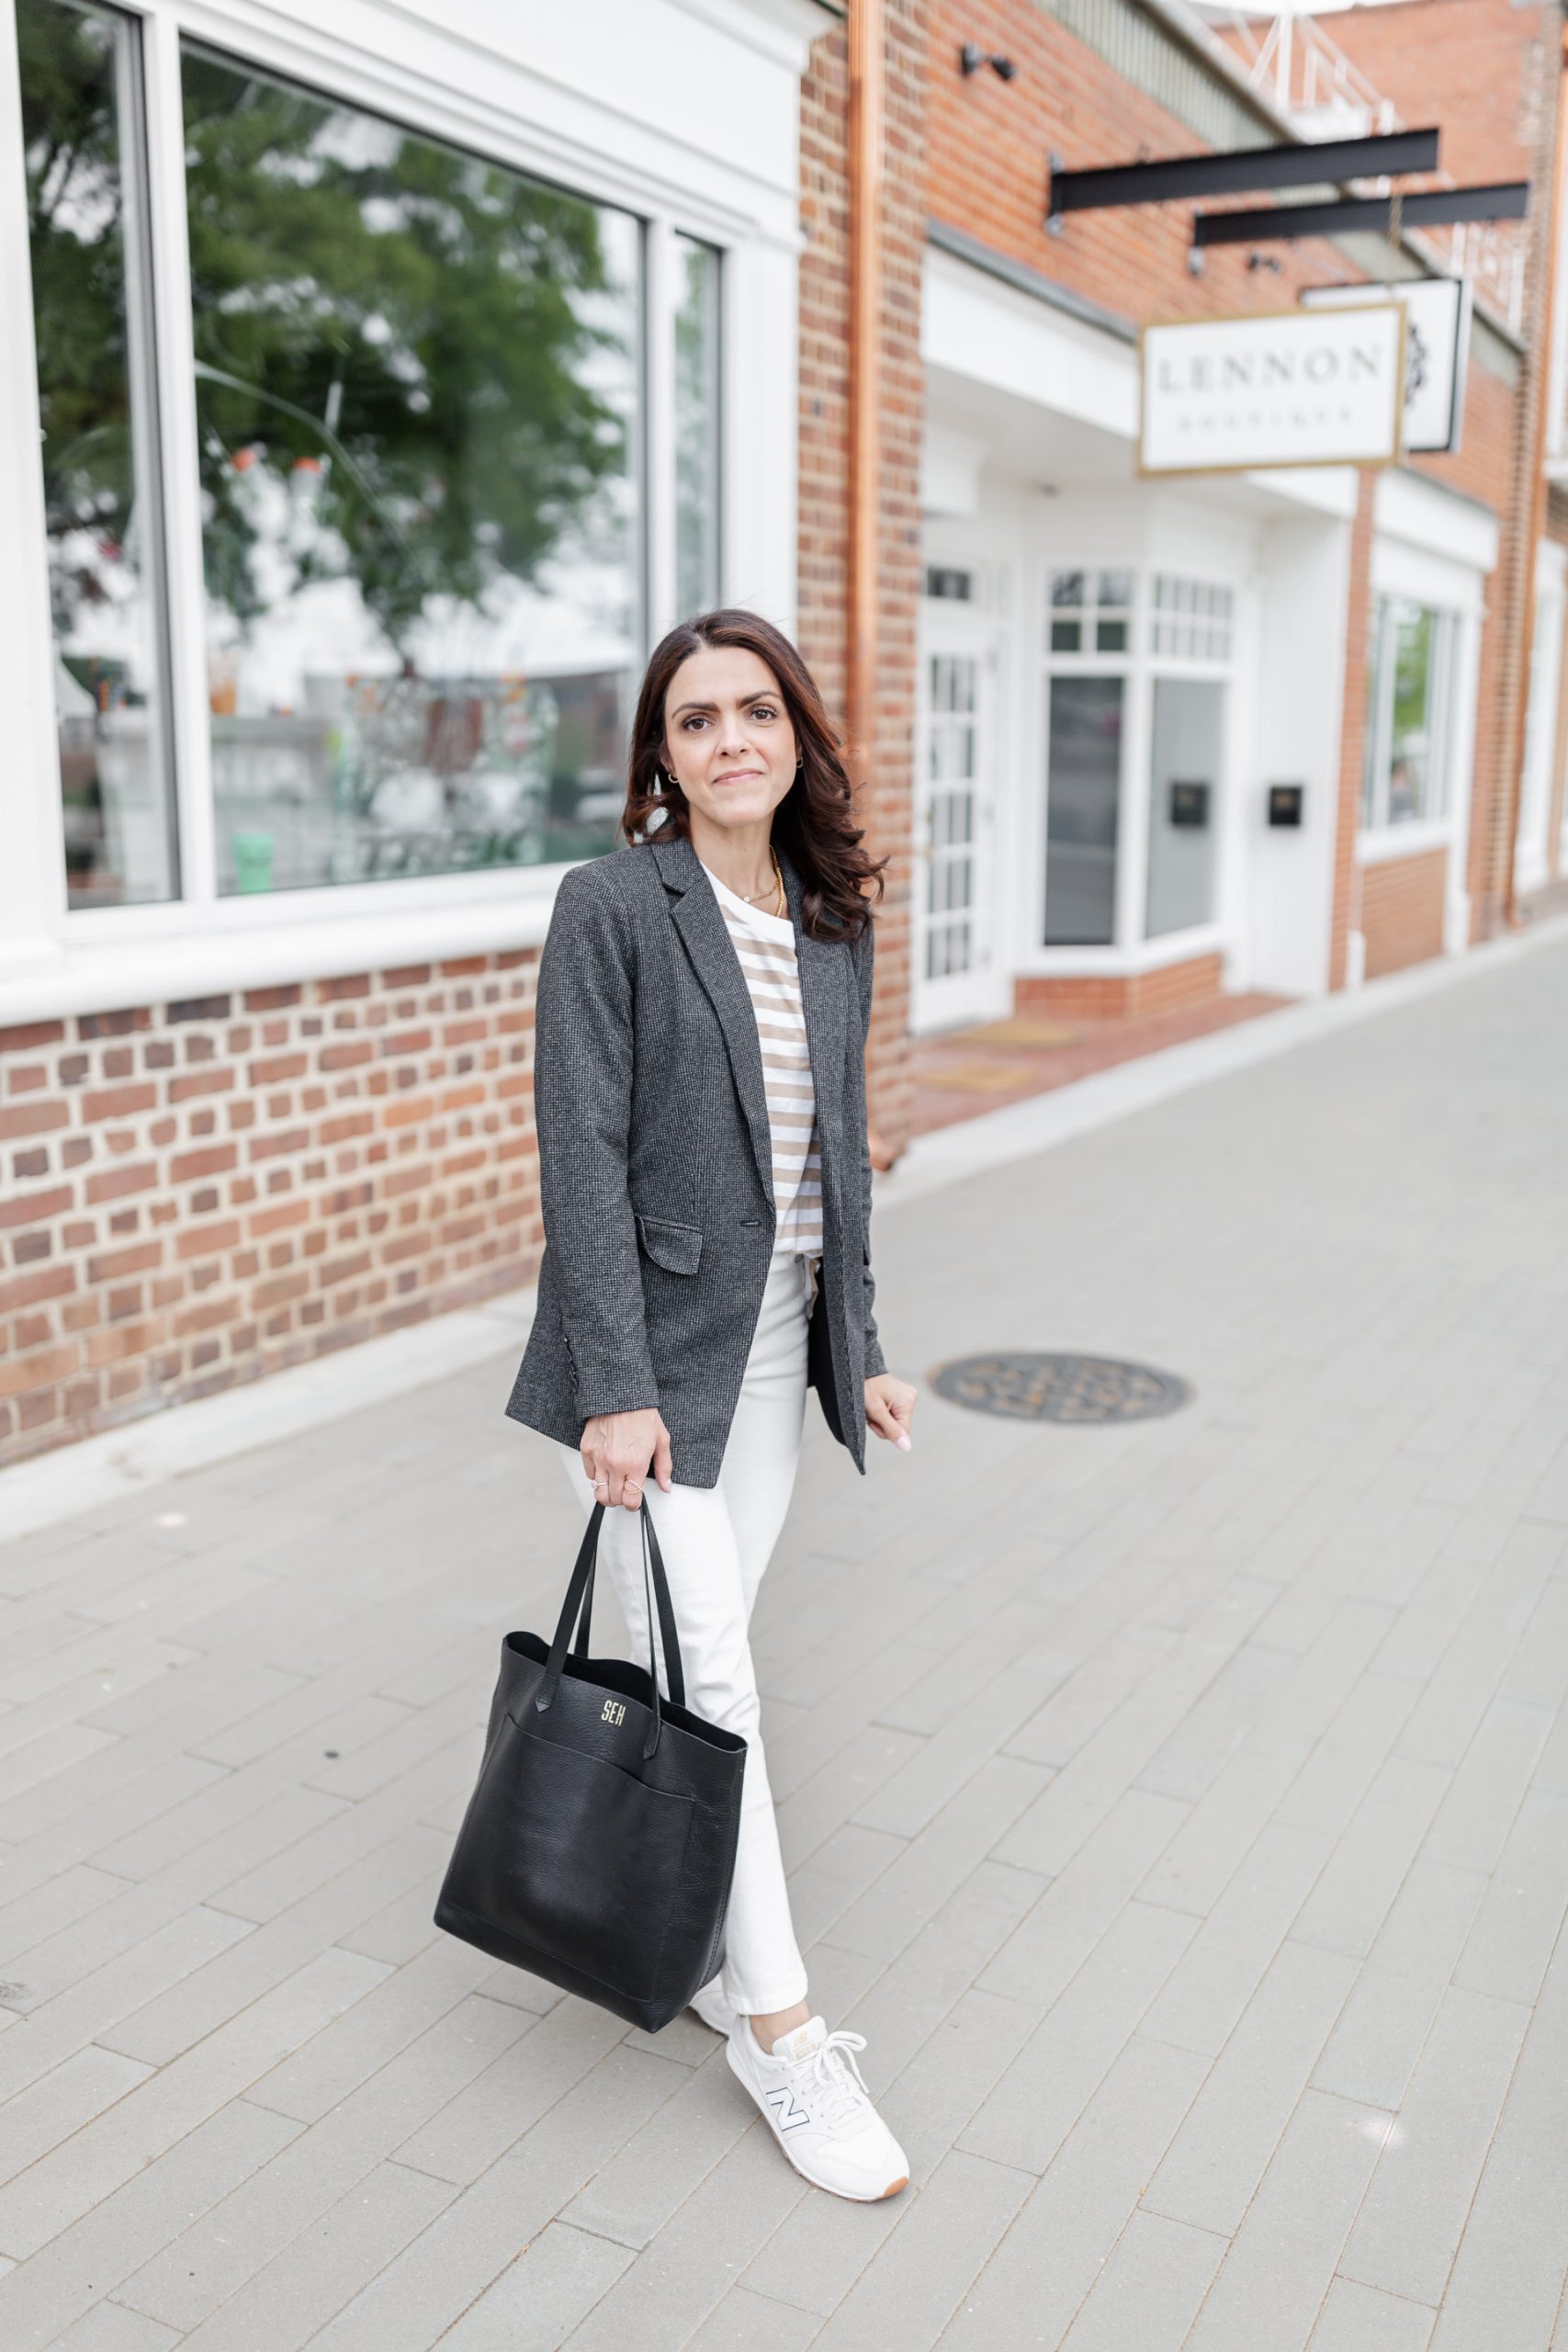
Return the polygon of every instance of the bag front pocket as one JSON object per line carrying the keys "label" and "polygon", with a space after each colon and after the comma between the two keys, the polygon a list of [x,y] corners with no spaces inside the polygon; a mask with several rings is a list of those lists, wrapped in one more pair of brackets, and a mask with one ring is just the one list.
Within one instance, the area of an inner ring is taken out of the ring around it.
{"label": "bag front pocket", "polygon": [[666,1934],[682,1885],[694,1800],[651,1787],[607,1759],[538,1735],[506,1715],[482,1774],[474,1811],[483,1821],[482,1841],[459,1838],[450,1898],[463,1908],[506,1928],[520,1939],[627,1998],[645,2000],[655,1993]]}

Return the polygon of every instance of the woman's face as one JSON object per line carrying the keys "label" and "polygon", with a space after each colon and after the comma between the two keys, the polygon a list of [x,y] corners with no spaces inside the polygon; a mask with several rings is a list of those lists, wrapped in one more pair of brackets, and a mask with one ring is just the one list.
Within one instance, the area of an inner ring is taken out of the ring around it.
{"label": "woman's face", "polygon": [[773,671],[758,655],[744,649],[706,647],[687,657],[671,680],[665,700],[665,763],[695,813],[724,828],[750,825],[770,818],[795,779],[797,753],[796,736]]}

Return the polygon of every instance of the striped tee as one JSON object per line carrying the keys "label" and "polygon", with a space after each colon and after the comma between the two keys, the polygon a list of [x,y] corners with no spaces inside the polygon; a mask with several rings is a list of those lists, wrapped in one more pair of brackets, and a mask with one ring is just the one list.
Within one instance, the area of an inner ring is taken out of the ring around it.
{"label": "striped tee", "polygon": [[771,1133],[773,1191],[777,1215],[774,1253],[795,1252],[819,1258],[823,1246],[820,1158],[811,1076],[792,920],[747,904],[705,865],[746,979],[757,1022]]}

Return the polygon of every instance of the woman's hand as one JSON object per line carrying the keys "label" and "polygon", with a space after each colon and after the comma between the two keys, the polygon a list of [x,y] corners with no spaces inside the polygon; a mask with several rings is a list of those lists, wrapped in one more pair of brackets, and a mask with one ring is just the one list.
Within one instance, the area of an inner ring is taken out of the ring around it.
{"label": "woman's hand", "polygon": [[917,1390],[891,1374],[885,1373],[867,1379],[864,1384],[864,1408],[867,1426],[905,1452],[912,1450],[908,1430],[917,1397]]}
{"label": "woman's hand", "polygon": [[636,1510],[640,1507],[649,1464],[661,1489],[668,1492],[671,1483],[670,1433],[656,1408],[589,1418],[579,1446],[585,1471],[593,1487],[595,1501]]}

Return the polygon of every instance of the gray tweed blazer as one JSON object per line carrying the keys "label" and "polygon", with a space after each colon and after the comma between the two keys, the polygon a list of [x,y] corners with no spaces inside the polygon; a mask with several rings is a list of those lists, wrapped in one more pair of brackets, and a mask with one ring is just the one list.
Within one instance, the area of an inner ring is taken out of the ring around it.
{"label": "gray tweed blazer", "polygon": [[[777,1218],[761,1051],[750,998],[717,900],[690,841],[654,839],[574,866],[560,882],[538,971],[535,1047],[535,1096],[545,1236],[535,1320],[504,1412],[514,1419],[574,1446],[588,1417],[657,1406],[670,1430],[673,1478],[696,1487],[715,1486],[766,1282]],[[886,1369],[873,1315],[864,1058],[873,983],[873,928],[856,944],[818,941],[802,933],[800,875],[779,852],[794,923],[822,1160],[824,1241],[821,1281],[839,1421],[856,1466],[864,1472],[863,1378]]]}

